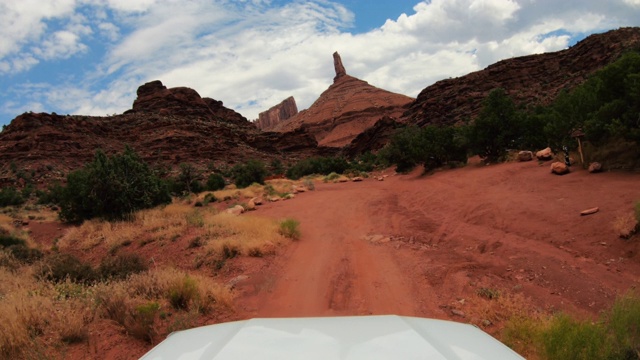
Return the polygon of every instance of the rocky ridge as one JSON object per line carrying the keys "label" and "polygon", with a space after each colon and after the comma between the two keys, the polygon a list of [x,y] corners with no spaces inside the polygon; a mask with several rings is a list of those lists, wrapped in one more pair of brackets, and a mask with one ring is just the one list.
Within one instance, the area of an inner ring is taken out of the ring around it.
{"label": "rocky ridge", "polygon": [[258,119],[253,123],[261,130],[268,131],[279,123],[288,119],[294,116],[298,113],[297,105],[293,96],[291,96],[266,111],[260,113]]}
{"label": "rocky ridge", "polygon": [[582,83],[593,73],[617,59],[623,53],[630,50],[640,50],[640,28],[620,28],[601,34],[591,35],[568,49],[556,52],[520,57],[504,60],[489,66],[485,69],[461,77],[439,81],[423,90],[402,117],[403,121],[421,126],[428,124],[452,124],[477,117],[483,101],[491,90],[502,87],[517,103],[529,106],[549,104],[564,89],[569,90]]}
{"label": "rocky ridge", "polygon": [[61,178],[69,171],[80,167],[92,159],[95,150],[99,148],[108,153],[120,151],[127,145],[131,146],[151,165],[170,167],[186,161],[200,168],[214,167],[223,168],[250,159],[259,159],[267,162],[276,158],[288,163],[308,156],[333,154],[335,150],[319,147],[313,138],[301,130],[285,133],[270,133],[262,132],[240,114],[223,106],[221,101],[201,97],[195,90],[183,87],[167,89],[160,81],[153,81],[141,86],[131,109],[120,115],[104,117],[39,113],[24,113],[13,120],[0,135],[0,184],[11,182],[15,179],[10,164],[32,175],[37,182],[46,182],[50,179]]}
{"label": "rocky ridge", "polygon": [[406,111],[405,107],[414,100],[407,96],[390,92],[373,86],[364,81],[347,74],[339,54],[335,52],[333,56],[336,75],[333,82],[307,110],[303,110],[289,120],[281,122],[270,130],[281,132],[285,132],[297,129],[303,129],[313,136],[321,146],[342,147],[348,144],[358,135],[384,117],[398,118]]}

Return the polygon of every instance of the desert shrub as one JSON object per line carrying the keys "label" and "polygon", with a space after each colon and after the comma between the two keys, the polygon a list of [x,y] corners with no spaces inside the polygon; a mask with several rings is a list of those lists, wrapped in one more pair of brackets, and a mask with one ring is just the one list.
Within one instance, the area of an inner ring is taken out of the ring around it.
{"label": "desert shrub", "polygon": [[639,225],[640,223],[640,201],[638,202],[636,202],[634,206],[634,214],[636,219]]}
{"label": "desert shrub", "polygon": [[606,359],[608,351],[607,346],[606,331],[600,323],[595,323],[588,321],[582,321],[576,320],[566,315],[558,315],[552,319],[551,323],[548,328],[543,331],[541,337],[545,356],[549,359],[582,359],[586,360],[599,359]]}
{"label": "desert shrub", "polygon": [[483,287],[477,290],[477,294],[482,297],[492,300],[493,299],[497,299],[499,296],[499,291],[495,289]]}
{"label": "desert shrub", "polygon": [[206,205],[212,202],[216,202],[217,200],[217,199],[213,193],[208,193],[204,196],[203,203],[205,205]]}
{"label": "desert shrub", "polygon": [[177,196],[181,196],[192,193],[198,193],[202,191],[203,187],[199,181],[201,174],[191,163],[181,163],[179,166],[179,174],[174,178],[170,180],[170,189],[171,193]]}
{"label": "desert shrub", "polygon": [[12,246],[17,245],[25,246],[26,244],[25,240],[22,239],[7,233],[2,233],[4,232],[0,231],[0,246],[3,247],[8,247]]}
{"label": "desert shrub", "polygon": [[328,182],[336,180],[341,177],[341,175],[337,173],[333,172],[325,176],[323,179],[324,182]]}
{"label": "desert shrub", "polygon": [[312,191],[315,190],[315,184],[312,179],[311,179],[308,178],[303,181],[303,185],[308,189]]}
{"label": "desert shrub", "polygon": [[243,164],[238,164],[234,166],[231,170],[232,177],[235,185],[239,188],[244,188],[249,186],[254,183],[264,184],[264,180],[267,173],[264,165],[261,161],[255,160],[250,160]]}
{"label": "desert shrub", "polygon": [[221,175],[216,173],[211,173],[207,179],[206,183],[205,190],[210,191],[215,191],[223,189],[226,185],[226,183],[224,179]]}
{"label": "desert shrub", "polygon": [[280,224],[279,230],[280,234],[290,239],[294,240],[298,240],[301,236],[299,228],[299,221],[291,218],[283,220]]}
{"label": "desert shrub", "polygon": [[197,210],[195,210],[185,215],[186,217],[186,221],[189,226],[199,227],[203,227],[204,225],[204,218],[201,212]]}
{"label": "desert shrub", "polygon": [[148,270],[148,263],[137,254],[120,254],[113,257],[107,257],[103,258],[98,268],[98,272],[101,278],[106,279],[124,279],[133,274],[139,273]]}
{"label": "desert shrub", "polygon": [[59,254],[55,254],[45,257],[36,270],[36,276],[49,281],[56,282],[61,282],[67,280],[67,279],[73,282],[84,283],[92,282],[97,278],[94,269],[88,264],[82,262],[82,261],[70,254],[61,253]]}
{"label": "desert shrub", "polygon": [[43,253],[39,249],[30,248],[22,244],[23,245],[13,245],[8,247],[7,251],[11,253],[15,259],[23,263],[32,264],[39,260],[43,257]]}
{"label": "desert shrub", "polygon": [[611,342],[611,354],[610,359],[638,359],[640,350],[640,298],[633,293],[629,293],[617,299],[611,309],[604,314],[605,322],[612,338]]}
{"label": "desert shrub", "polygon": [[42,205],[53,204],[58,204],[62,201],[64,189],[64,187],[60,185],[61,184],[57,182],[48,187],[47,190],[36,190],[37,203]]}
{"label": "desert shrub", "polygon": [[440,166],[457,162],[466,164],[467,158],[467,145],[461,129],[453,127],[428,125],[422,128],[411,126],[398,129],[387,146],[380,151],[378,156],[382,159],[381,163],[395,164],[397,172],[406,172],[421,164],[427,170],[431,170]]}
{"label": "desert shrub", "polygon": [[172,307],[179,310],[188,310],[192,302],[196,300],[199,296],[198,286],[195,280],[187,275],[182,278],[175,281],[170,285],[168,292],[168,299]]}
{"label": "desert shrub", "polygon": [[14,187],[7,187],[0,189],[0,207],[9,206],[18,206],[24,204],[25,200],[21,193],[17,191]]}
{"label": "desert shrub", "polygon": [[271,174],[275,175],[279,175],[284,174],[285,170],[281,160],[276,158],[271,161],[270,166],[271,170]]}
{"label": "desert shrub", "polygon": [[121,220],[130,218],[134,211],[141,209],[148,208],[171,201],[167,187],[155,175],[141,158],[128,146],[123,153],[109,157],[100,150],[96,152],[94,160],[82,169],[70,173],[67,177],[67,185],[64,189],[61,204],[60,218],[68,222],[76,222],[97,217],[109,220]]}
{"label": "desert shrub", "polygon": [[286,177],[293,180],[297,180],[304,176],[314,174],[325,175],[334,172],[341,174],[352,166],[349,163],[345,158],[339,157],[312,157],[300,161],[289,168],[286,172]]}
{"label": "desert shrub", "polygon": [[160,306],[157,302],[154,301],[136,306],[134,310],[128,318],[127,318],[125,327],[128,333],[134,337],[151,343],[157,334],[154,325],[160,310]]}

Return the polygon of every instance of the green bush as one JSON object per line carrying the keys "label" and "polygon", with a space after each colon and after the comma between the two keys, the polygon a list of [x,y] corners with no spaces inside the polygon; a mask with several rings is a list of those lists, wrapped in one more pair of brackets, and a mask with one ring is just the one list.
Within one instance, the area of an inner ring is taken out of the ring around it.
{"label": "green bush", "polygon": [[106,280],[109,279],[113,279],[118,280],[125,279],[130,275],[142,272],[148,270],[148,263],[136,254],[120,254],[113,257],[107,257],[103,258],[98,268],[98,272],[101,278]]}
{"label": "green bush", "polygon": [[136,306],[134,310],[125,322],[125,328],[129,334],[136,338],[152,343],[157,333],[154,326],[157,317],[160,311],[160,305],[155,301]]}
{"label": "green bush", "polygon": [[254,183],[263,184],[266,176],[267,172],[264,165],[261,161],[255,160],[250,160],[244,164],[238,164],[234,166],[231,170],[232,177],[236,186],[239,188],[244,188],[249,186]]}
{"label": "green bush", "polygon": [[0,233],[0,247],[8,247],[16,245],[25,246],[26,244],[25,240],[22,239],[9,234],[4,233]]}
{"label": "green bush", "polygon": [[24,245],[12,245],[6,249],[12,254],[14,258],[23,263],[32,264],[43,257],[43,253],[38,249],[30,248]]}
{"label": "green bush", "polygon": [[188,310],[193,301],[197,300],[199,296],[199,292],[196,281],[192,278],[186,275],[185,277],[171,285],[168,294],[168,299],[172,307],[179,310]]}
{"label": "green bush", "polygon": [[387,146],[380,151],[378,155],[383,163],[395,164],[397,172],[406,172],[421,164],[428,171],[447,164],[460,163],[467,163],[467,147],[465,138],[461,129],[452,127],[428,125],[422,128],[414,126],[398,129]]}
{"label": "green bush", "polygon": [[59,204],[62,200],[64,191],[64,187],[60,185],[61,184],[57,182],[48,187],[46,191],[40,190],[36,190],[37,203],[42,205],[53,204]]}
{"label": "green bush", "polygon": [[62,253],[60,254],[54,254],[44,258],[42,262],[36,271],[36,276],[49,281],[58,283],[67,280],[79,283],[89,283],[95,281],[97,277],[93,268],[88,264],[84,263],[72,255]]}
{"label": "green bush", "polygon": [[341,174],[351,167],[350,163],[345,158],[337,157],[313,157],[302,160],[295,164],[287,170],[286,177],[293,180],[297,180],[305,176],[314,174],[325,175],[334,172]]}
{"label": "green bush", "polygon": [[25,200],[21,193],[16,190],[15,188],[11,187],[6,187],[1,189],[0,190],[0,207],[9,206],[18,206],[24,204]]}
{"label": "green bush", "polygon": [[280,224],[279,229],[279,233],[284,236],[290,239],[295,240],[299,240],[301,235],[299,228],[300,221],[290,218],[283,220]]}
{"label": "green bush", "polygon": [[98,217],[110,220],[121,220],[128,219],[134,211],[159,205],[171,201],[167,187],[150,169],[144,161],[128,146],[123,153],[108,157],[100,149],[96,152],[94,160],[82,169],[70,173],[67,177],[67,185],[62,193],[60,217],[66,222],[79,222],[83,220]]}
{"label": "green bush", "polygon": [[210,191],[215,191],[223,189],[226,185],[226,183],[224,179],[221,175],[216,173],[213,173],[209,175],[209,176],[206,183],[205,190]]}
{"label": "green bush", "polygon": [[217,199],[213,193],[207,193],[204,197],[203,201],[203,205],[207,205],[212,202],[216,202],[217,200]]}

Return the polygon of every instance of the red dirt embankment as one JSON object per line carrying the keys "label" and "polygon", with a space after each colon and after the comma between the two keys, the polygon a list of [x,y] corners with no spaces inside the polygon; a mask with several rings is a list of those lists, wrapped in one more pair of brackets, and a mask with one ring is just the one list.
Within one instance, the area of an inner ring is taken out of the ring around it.
{"label": "red dirt embankment", "polygon": [[[293,217],[301,222],[302,239],[287,249],[270,264],[263,262],[259,271],[249,264],[244,269],[249,279],[238,284],[238,316],[242,318],[371,314],[400,314],[470,321],[469,313],[474,314],[473,299],[479,288],[486,288],[523,294],[534,308],[542,310],[561,310],[593,316],[611,304],[616,296],[638,285],[640,272],[639,239],[621,240],[613,229],[615,219],[632,211],[633,202],[640,200],[640,176],[632,174],[613,173],[591,174],[581,169],[564,176],[550,175],[547,163],[528,162],[486,166],[474,165],[424,176],[418,174],[391,176],[380,182],[370,178],[360,183],[318,184],[315,192],[301,194],[294,200],[264,205],[257,213],[276,218]],[[599,213],[580,217],[581,210],[599,206]]]}

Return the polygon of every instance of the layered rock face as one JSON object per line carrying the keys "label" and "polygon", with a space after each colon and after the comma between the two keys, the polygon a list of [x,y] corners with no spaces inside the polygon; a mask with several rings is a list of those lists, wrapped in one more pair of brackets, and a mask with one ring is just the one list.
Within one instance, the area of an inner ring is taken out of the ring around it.
{"label": "layered rock face", "polygon": [[271,130],[283,132],[303,128],[315,138],[321,146],[342,147],[350,143],[356,136],[375,124],[379,120],[384,117],[399,118],[406,110],[405,106],[413,102],[412,98],[377,88],[364,81],[351,76],[347,74],[338,52],[334,54],[334,63],[336,74],[333,84],[306,110],[302,111],[287,121],[278,124]]}
{"label": "layered rock face", "polygon": [[529,105],[548,104],[564,89],[570,89],[584,82],[591,74],[617,59],[624,52],[630,50],[640,50],[640,28],[622,28],[607,33],[592,35],[568,49],[557,52],[519,57],[498,62],[483,70],[453,79],[442,80],[424,89],[412,104],[403,117],[405,121],[422,126],[430,123],[439,124],[451,124],[476,117],[482,107],[482,102],[491,90],[503,87],[516,103]]}
{"label": "layered rock face", "polygon": [[284,133],[263,133],[238,113],[223,106],[221,101],[201,97],[195,90],[181,87],[168,89],[159,81],[153,81],[140,87],[132,109],[121,115],[106,117],[80,116],[64,116],[42,113],[24,113],[13,120],[0,135],[0,184],[9,182],[13,177],[9,164],[14,162],[18,168],[34,174],[35,181],[46,182],[50,179],[60,178],[70,171],[81,167],[92,159],[96,149],[100,148],[109,153],[120,151],[127,145],[132,146],[148,163],[165,166],[187,162],[201,168],[214,164],[220,168],[250,159],[259,159],[267,162],[276,158],[289,163],[309,156],[334,154],[335,150],[317,147],[317,141],[303,131]]}
{"label": "layered rock face", "polygon": [[280,104],[274,106],[268,110],[259,114],[259,118],[255,121],[255,125],[260,129],[264,131],[268,131],[269,130],[281,122],[289,119],[297,114],[298,112],[297,106],[294,97],[289,97],[281,102]]}

